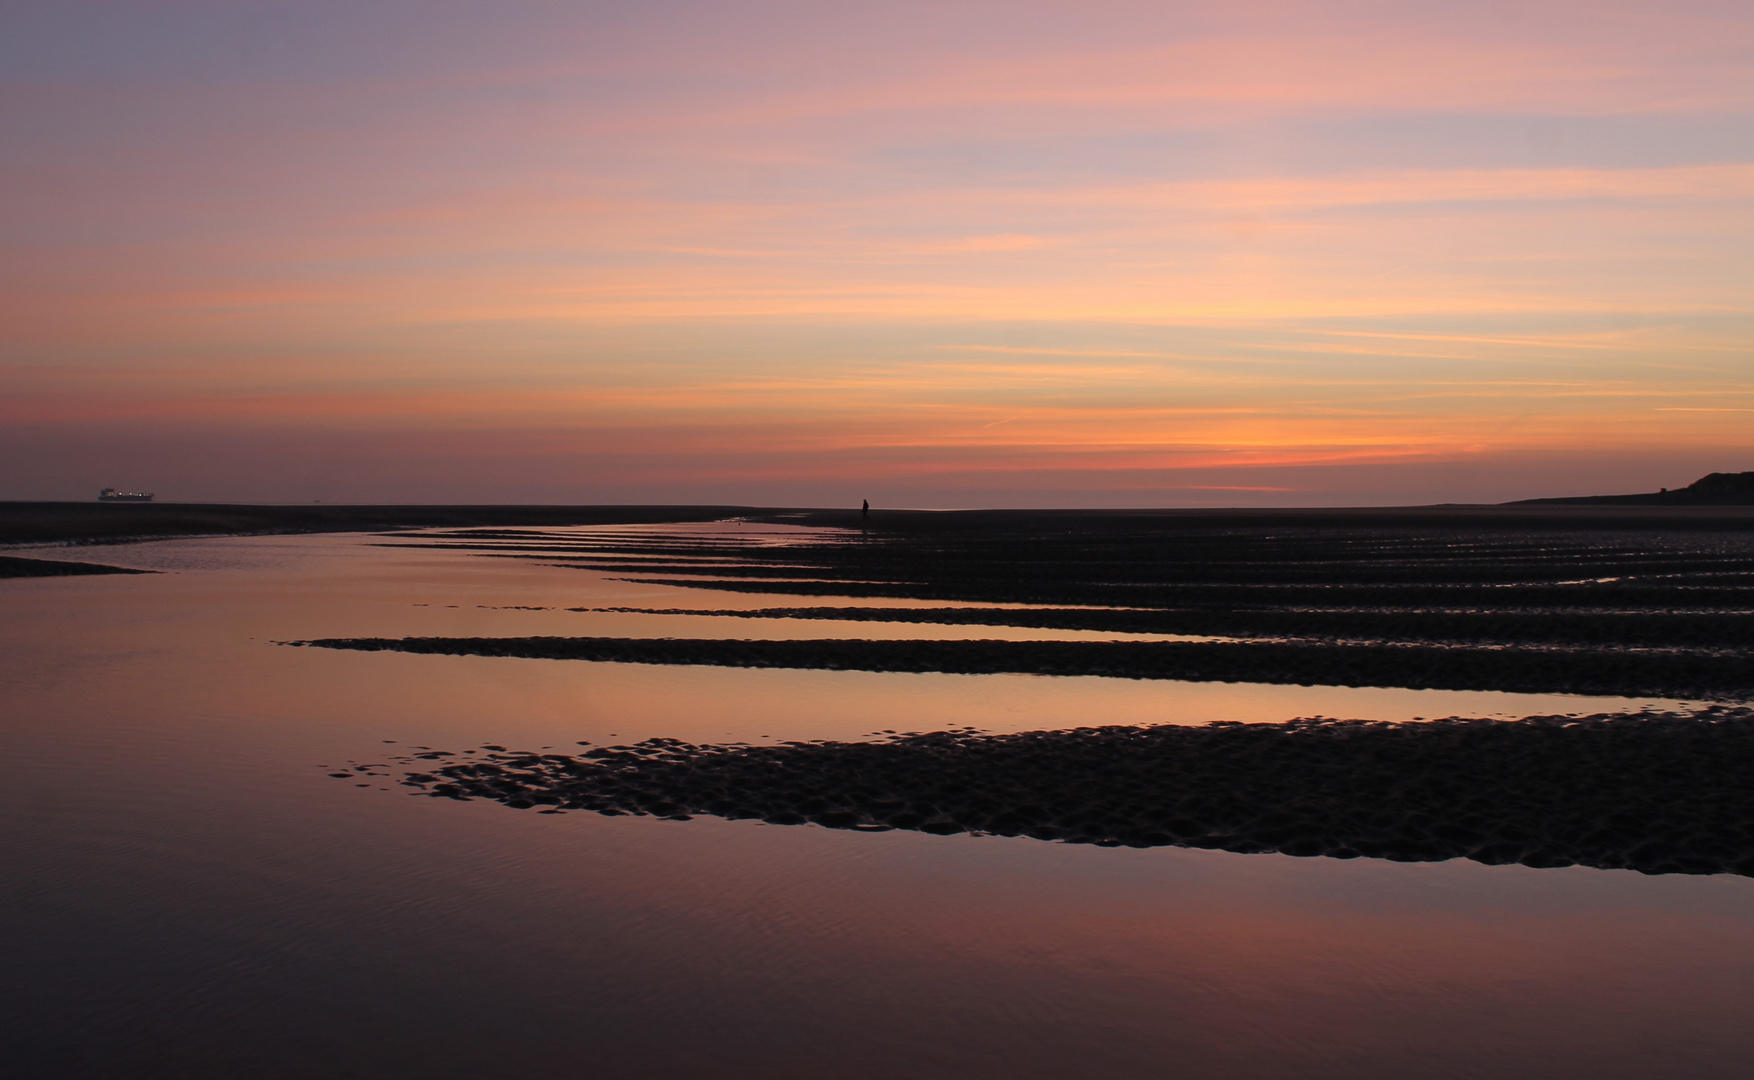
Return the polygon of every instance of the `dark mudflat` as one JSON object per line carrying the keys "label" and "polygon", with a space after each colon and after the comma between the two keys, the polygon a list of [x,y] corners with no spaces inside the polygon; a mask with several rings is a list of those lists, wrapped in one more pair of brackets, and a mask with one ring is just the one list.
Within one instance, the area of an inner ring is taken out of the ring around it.
{"label": "dark mudflat", "polygon": [[[1189,633],[1404,638],[1408,635],[1483,644],[1593,640],[1581,619],[1613,629],[1610,641],[1661,647],[1675,631],[1716,641],[1754,614],[1754,509],[1696,509],[1686,512],[1483,510],[1098,513],[1039,512],[906,513],[788,545],[754,545],[741,538],[569,537],[531,531],[443,535],[413,542],[629,577],[632,581],[728,592],[1133,609],[1127,612],[1053,613],[1054,625]],[[1642,636],[1633,629],[1650,613],[1724,616],[1689,628],[1672,619]],[[1045,613],[1018,612],[1016,625],[1047,625]],[[972,623],[995,618],[970,612],[960,617]],[[797,517],[830,524],[832,514]],[[815,617],[801,606],[787,617]]]}
{"label": "dark mudflat", "polygon": [[1559,693],[1721,700],[1754,699],[1754,665],[1741,653],[1548,650],[1266,643],[931,640],[760,640],[531,637],[517,638],[423,638],[323,639],[286,643],[334,649],[680,665],[979,674],[1089,675],[1143,679]]}
{"label": "dark mudflat", "polygon": [[80,576],[108,574],[134,574],[153,573],[154,571],[117,567],[99,564],[0,556],[0,578]]}
{"label": "dark mudflat", "polygon": [[1261,638],[1298,638],[1464,644],[1483,642],[1573,646],[1614,645],[1645,648],[1658,641],[1667,646],[1717,649],[1754,647],[1754,619],[1737,613],[1647,611],[1625,612],[1518,611],[1493,613],[1241,610],[1226,611],[1063,608],[963,608],[797,607],[730,609],[606,607],[565,610],[728,618],[821,620],[929,625],[977,625],[1110,632]]}
{"label": "dark mudflat", "polygon": [[1465,857],[1487,863],[1634,869],[1646,873],[1754,873],[1754,710],[1721,708],[1691,715],[1652,713],[1494,720],[1456,719],[1407,724],[1306,720],[1277,724],[1095,728],[1007,735],[955,732],[908,735],[881,742],[698,746],[665,739],[571,755],[494,751],[467,762],[440,751],[400,759],[411,771],[404,782],[436,797],[492,799],[511,807],[682,817],[701,814],[848,829],[990,834],[1113,846],[1177,846],[1426,862]]}
{"label": "dark mudflat", "polygon": [[1383,510],[878,512],[866,523],[846,514],[796,513],[786,520],[843,527],[784,544],[736,536],[564,535],[511,530],[492,535],[458,533],[419,540],[487,557],[520,559],[704,592],[923,601],[947,606],[930,610],[830,604],[717,612],[724,616],[993,625],[1245,639],[1215,644],[1093,643],[628,642],[617,640],[351,644],[356,647],[662,662],[920,671],[1111,675],[1123,677],[1747,699],[1754,690],[1754,507],[1444,507]]}

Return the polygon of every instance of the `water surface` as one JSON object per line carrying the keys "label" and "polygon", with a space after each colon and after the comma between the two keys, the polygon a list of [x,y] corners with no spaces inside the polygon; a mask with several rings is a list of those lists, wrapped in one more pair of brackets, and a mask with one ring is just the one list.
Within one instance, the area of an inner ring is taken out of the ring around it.
{"label": "water surface", "polygon": [[0,844],[8,899],[0,908],[0,1033],[24,1076],[452,1076],[1073,1077],[1707,1077],[1743,1075],[1754,1037],[1754,879],[1306,858],[1168,849],[1102,849],[1010,839],[532,813],[410,796],[387,781],[362,788],[326,776],[333,766],[413,746],[563,747],[664,736],[696,741],[836,738],[964,726],[1013,731],[1107,723],[1515,715],[1686,704],[1530,695],[1032,677],[691,668],[293,649],[272,642],[334,636],[457,636],[998,637],[994,627],[724,619],[565,611],[565,607],[756,608],[792,599],[630,583],[587,570],[334,535],[186,540],[60,552],[163,574],[0,581]]}

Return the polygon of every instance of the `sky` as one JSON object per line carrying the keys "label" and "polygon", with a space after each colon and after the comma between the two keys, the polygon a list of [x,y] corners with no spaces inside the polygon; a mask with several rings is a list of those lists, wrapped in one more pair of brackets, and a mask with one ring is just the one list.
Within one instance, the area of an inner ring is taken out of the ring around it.
{"label": "sky", "polygon": [[101,486],[156,492],[160,501],[853,504],[908,507],[1378,505],[1487,501],[1679,487],[1710,471],[1754,470],[1754,5],[1738,2],[1355,2],[671,0],[0,2],[0,499],[91,499]]}

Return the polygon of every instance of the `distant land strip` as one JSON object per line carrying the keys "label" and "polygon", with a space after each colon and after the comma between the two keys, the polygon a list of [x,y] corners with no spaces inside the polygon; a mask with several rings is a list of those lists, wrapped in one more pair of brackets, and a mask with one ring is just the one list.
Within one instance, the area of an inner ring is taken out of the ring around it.
{"label": "distant land strip", "polygon": [[1740,501],[1697,505],[1671,501],[1647,503],[1459,505],[1369,508],[1157,509],[1129,510],[874,510],[867,520],[856,509],[788,508],[714,505],[418,505],[131,503],[0,501],[0,545],[125,542],[182,536],[280,534],[435,528],[479,529],[699,522],[741,518],[770,523],[866,530],[873,536],[902,532],[922,536],[1043,529],[1126,533],[1135,529],[1314,528],[1568,529],[1586,531],[1644,529],[1695,532],[1754,530],[1754,497]]}
{"label": "distant land strip", "polygon": [[528,506],[412,505],[405,506],[134,503],[0,502],[0,544],[107,543],[189,536],[279,534],[391,530],[417,528],[531,527],[698,522],[765,512],[755,508],[727,506]]}
{"label": "distant land strip", "polygon": [[938,640],[758,640],[549,637],[462,638],[410,637],[402,638],[335,638],[281,643],[332,649],[655,664],[962,674],[1019,674],[1457,690],[1488,690],[1734,701],[1754,700],[1754,661],[1744,654],[1610,650],[1579,651],[1360,644]]}
{"label": "distant land strip", "polygon": [[1522,500],[1504,505],[1517,506],[1743,506],[1754,505],[1754,471],[1734,473],[1712,473],[1683,488],[1638,494],[1564,497]]}
{"label": "distant land strip", "polygon": [[[1086,728],[994,735],[963,731],[902,735],[884,741],[695,746],[668,738],[567,754],[518,752],[494,745],[457,754],[437,749],[393,759],[407,770],[404,783],[437,798],[493,800],[513,808],[686,818],[696,815],[865,831],[902,829],[941,834],[972,833],[1108,846],[1177,846],[1254,853],[1423,861],[1465,858],[1489,864],[1634,870],[1648,874],[1754,873],[1754,710],[1715,708],[1698,712],[1542,716],[1510,721],[1454,718],[1417,723],[1305,720],[1274,724]],[[387,775],[381,762],[334,773],[340,779]]]}

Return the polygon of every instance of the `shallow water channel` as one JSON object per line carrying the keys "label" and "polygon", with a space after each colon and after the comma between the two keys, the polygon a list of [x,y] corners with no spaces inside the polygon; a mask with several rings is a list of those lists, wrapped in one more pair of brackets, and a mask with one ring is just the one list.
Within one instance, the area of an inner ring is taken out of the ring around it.
{"label": "shallow water channel", "polygon": [[[765,608],[796,598],[626,583],[593,571],[437,548],[390,547],[377,535],[205,539],[21,553],[156,569],[157,575],[0,580],[0,951],[0,1036],[21,1076],[587,1076],[606,1077],[1723,1077],[1744,1075],[1754,1032],[1754,879],[1451,863],[1425,864],[1079,846],[1012,838],[852,832],[736,821],[549,815],[416,796],[389,781],[341,782],[328,773],[420,746],[460,750],[490,742],[528,751],[664,737],[703,742],[821,739],[961,727],[1012,732],[1088,725],[1583,713],[1687,703],[1553,696],[1046,677],[691,667],[287,648],[274,641],[363,636],[1130,638],[1134,635],[967,626],[565,611],[566,607]],[[722,525],[776,542],[787,529]]]}

